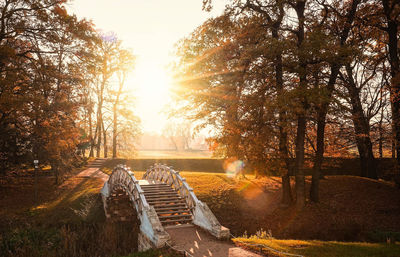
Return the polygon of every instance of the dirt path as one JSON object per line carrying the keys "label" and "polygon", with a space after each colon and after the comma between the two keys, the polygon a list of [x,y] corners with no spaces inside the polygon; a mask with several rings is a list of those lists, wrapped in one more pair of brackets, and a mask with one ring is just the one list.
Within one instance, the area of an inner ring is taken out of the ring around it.
{"label": "dirt path", "polygon": [[87,164],[86,169],[77,174],[76,177],[81,178],[98,178],[104,181],[108,180],[108,175],[102,172],[100,169],[104,163],[107,159],[101,158],[97,158],[97,159]]}
{"label": "dirt path", "polygon": [[171,237],[173,247],[180,250],[185,250],[191,254],[195,257],[260,257],[262,256],[235,246],[233,243],[226,241],[220,241],[216,239],[208,233],[199,228],[195,226],[189,226],[191,227],[175,228],[167,228],[166,230]]}

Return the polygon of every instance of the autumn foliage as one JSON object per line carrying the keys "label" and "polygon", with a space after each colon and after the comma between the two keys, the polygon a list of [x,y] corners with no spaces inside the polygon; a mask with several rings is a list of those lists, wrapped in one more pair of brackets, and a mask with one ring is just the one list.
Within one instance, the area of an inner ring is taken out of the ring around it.
{"label": "autumn foliage", "polygon": [[[178,43],[176,49],[178,60],[171,65],[176,73],[176,100],[183,115],[196,121],[200,127],[212,127],[214,132],[211,139],[213,148],[223,157],[233,157],[244,161],[259,174],[268,174],[272,167],[282,175],[283,201],[286,205],[291,203],[289,176],[294,176],[296,181],[296,202],[299,207],[304,206],[306,197],[304,183],[304,162],[306,158],[312,158],[314,171],[310,195],[311,200],[318,201],[319,180],[324,156],[348,157],[359,155],[364,177],[377,178],[379,174],[375,159],[377,154],[390,153],[400,165],[399,148],[400,142],[398,86],[398,37],[400,5],[397,1],[314,1],[310,0],[278,1],[247,1],[230,1],[222,15],[207,21]],[[212,8],[212,1],[203,1],[205,10]]]}
{"label": "autumn foliage", "polygon": [[[93,113],[93,107],[98,103],[93,101],[93,97],[96,93],[93,86],[103,74],[102,87],[111,91],[110,81],[104,78],[104,74],[108,72],[106,58],[113,60],[113,72],[127,69],[134,58],[130,52],[119,47],[120,42],[112,42],[115,51],[101,51],[109,42],[96,31],[90,21],[79,19],[67,12],[64,0],[5,0],[0,3],[0,117],[0,170],[3,174],[13,166],[31,165],[33,159],[39,159],[41,165],[50,165],[59,181],[59,173],[65,173],[74,165],[79,163],[79,154],[93,142],[92,133],[87,125],[89,119],[88,115]],[[121,109],[119,105],[124,96],[116,97],[112,98],[117,111]],[[96,120],[96,127],[105,126],[101,116],[97,115],[100,120]],[[125,64],[119,64],[118,60],[125,60]],[[133,119],[133,127],[137,122],[135,116]],[[115,132],[119,123],[115,123]],[[106,92],[114,95],[118,93]],[[102,95],[99,100],[104,101]]]}

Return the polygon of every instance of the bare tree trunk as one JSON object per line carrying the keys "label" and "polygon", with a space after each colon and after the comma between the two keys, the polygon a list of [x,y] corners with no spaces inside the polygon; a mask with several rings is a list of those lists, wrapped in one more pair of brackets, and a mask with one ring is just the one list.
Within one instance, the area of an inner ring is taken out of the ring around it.
{"label": "bare tree trunk", "polygon": [[[295,165],[296,197],[296,208],[303,208],[306,202],[305,185],[305,179],[303,166],[304,164],[305,143],[306,123],[307,125],[306,115],[308,107],[307,99],[300,97],[300,103],[302,108],[297,115],[297,119],[296,146],[296,156]],[[297,47],[300,52],[302,48],[305,34],[305,29],[304,25],[305,21],[304,11],[305,9],[306,1],[302,0],[297,0],[294,8],[296,12],[298,21],[298,29],[296,34],[297,38]],[[299,69],[298,67],[299,85],[300,89],[305,90],[307,89],[307,64],[303,57],[300,54],[299,59]]]}
{"label": "bare tree trunk", "polygon": [[[282,179],[282,205],[287,206],[293,204],[293,199],[291,190],[290,177],[291,168],[288,151],[287,144],[287,132],[285,131],[286,113],[282,107],[280,107],[279,114],[279,156],[281,160],[286,166],[283,170],[284,170],[281,177]],[[260,7],[248,1],[247,6],[251,9],[263,15],[266,19],[269,24],[272,33],[272,37],[279,43],[279,32],[285,12],[284,6],[283,2],[278,2],[276,7],[277,7],[275,19],[274,20],[267,11],[263,11]],[[278,100],[276,101],[280,101],[280,98],[283,97],[284,90],[283,81],[283,72],[282,55],[281,51],[278,51],[275,57],[275,75]]]}
{"label": "bare tree trunk", "polygon": [[118,134],[117,127],[117,107],[118,106],[114,105],[113,110],[113,134],[112,151],[112,158],[117,158],[117,132]]}
{"label": "bare tree trunk", "polygon": [[291,190],[290,177],[290,175],[288,171],[287,171],[281,176],[282,182],[282,199],[281,204],[284,206],[290,206],[293,202],[293,198]]}
{"label": "bare tree trunk", "polygon": [[[310,197],[311,201],[315,202],[319,202],[319,181],[323,176],[321,169],[323,161],[324,151],[324,142],[325,134],[326,118],[332,95],[337,78],[341,65],[336,62],[331,64],[331,68],[329,80],[327,86],[327,101],[323,102],[321,107],[318,109],[317,118],[317,146],[316,157],[314,162],[312,180],[310,191]],[[346,16],[346,21],[347,25],[342,32],[340,36],[340,47],[344,46],[347,39],[353,23],[355,16],[357,8],[361,0],[353,0],[351,7],[348,12]]]}
{"label": "bare tree trunk", "polygon": [[379,158],[383,159],[383,139],[384,135],[383,130],[383,112],[384,108],[382,108],[381,111],[381,115],[379,123],[379,140],[378,138],[379,142],[378,142],[379,144],[378,146],[379,150]]}
{"label": "bare tree trunk", "polygon": [[396,159],[396,153],[395,149],[396,149],[395,145],[395,141],[393,139],[392,141],[392,152],[391,150],[392,154],[392,159]]}
{"label": "bare tree trunk", "polygon": [[365,177],[376,179],[377,177],[377,168],[376,161],[373,154],[372,144],[370,136],[370,126],[368,118],[365,115],[362,106],[359,89],[356,84],[353,78],[353,73],[350,64],[346,64],[346,68],[348,80],[347,87],[349,94],[350,101],[352,106],[351,112],[354,125],[356,141],[360,157],[361,167],[361,175]]}
{"label": "bare tree trunk", "polygon": [[97,137],[96,152],[96,157],[100,157],[101,144],[102,140],[102,128],[101,130],[102,120],[100,112],[99,114],[97,123],[97,133],[98,139]]}
{"label": "bare tree trunk", "polygon": [[112,150],[113,154],[113,158],[117,158],[117,144],[118,126],[118,107],[120,99],[120,94],[121,96],[123,86],[125,81],[125,73],[122,73],[119,78],[119,87],[113,107],[113,148]]}
{"label": "bare tree trunk", "polygon": [[[326,122],[326,117],[327,105],[326,109],[320,110],[318,111],[317,116],[317,147],[316,154],[314,162],[313,170],[312,179],[310,190],[310,200],[314,202],[319,202],[319,187],[321,174],[321,170],[323,161],[324,149],[324,137]],[[322,108],[325,108],[325,106],[322,106]]]}
{"label": "bare tree trunk", "polygon": [[93,157],[94,155],[94,141],[93,134],[92,129],[93,131],[92,124],[92,109],[90,109],[89,112],[89,132],[90,144],[90,148],[89,157]]}
{"label": "bare tree trunk", "polygon": [[310,191],[310,200],[314,202],[319,202],[319,183],[322,176],[321,170],[323,161],[324,151],[324,143],[326,122],[326,118],[332,95],[336,81],[339,71],[340,66],[337,64],[331,64],[331,70],[330,77],[326,88],[327,92],[326,99],[317,110],[317,136],[316,143],[317,147],[316,154],[313,167],[312,181]]}
{"label": "bare tree trunk", "polygon": [[98,125],[96,123],[95,132],[92,138],[91,146],[92,156],[90,157],[94,157],[94,153],[95,149],[97,146],[96,142],[97,138],[98,129]]}
{"label": "bare tree trunk", "polygon": [[304,114],[299,114],[297,123],[296,144],[296,153],[295,168],[296,190],[296,205],[299,209],[305,206],[306,199],[305,190],[305,178],[303,164],[304,166],[304,148],[305,142],[306,122],[306,118]]}
{"label": "bare tree trunk", "polygon": [[[394,122],[392,118],[391,131],[391,156],[394,162],[396,159],[396,144],[395,133]],[[393,109],[393,103],[391,103],[391,109]]]}
{"label": "bare tree trunk", "polygon": [[55,183],[57,186],[60,182],[59,166],[57,162],[57,160],[53,160],[50,162],[51,170],[53,171],[55,178]]}
{"label": "bare tree trunk", "polygon": [[103,146],[104,154],[104,158],[107,158],[108,157],[108,153],[107,138],[107,131],[104,126],[104,121],[102,118],[102,122],[103,138],[103,142],[104,142]]}
{"label": "bare tree trunk", "polygon": [[396,158],[396,143],[393,129],[392,128],[391,143],[391,156],[393,160],[393,162]]}
{"label": "bare tree trunk", "polygon": [[[285,206],[290,206],[293,202],[293,198],[291,190],[290,177],[290,164],[288,151],[287,146],[287,138],[288,136],[285,130],[284,125],[286,119],[286,115],[285,111],[281,109],[279,112],[279,153],[281,161],[285,164],[286,168],[285,166],[281,179],[282,179],[282,199],[281,203]],[[282,56],[280,52],[276,58],[275,71],[276,81],[276,85],[278,93],[278,97],[282,97],[284,88],[283,87],[283,71]],[[273,28],[273,34],[272,32],[274,38],[279,39],[278,32],[278,28]]]}
{"label": "bare tree trunk", "polygon": [[397,171],[400,175],[400,64],[398,35],[399,23],[398,18],[395,12],[400,8],[399,2],[394,0],[382,0],[383,7],[387,25],[386,31],[388,35],[388,39],[389,61],[391,69],[390,73],[392,78],[390,88],[390,92],[392,107],[392,117],[394,133],[395,148],[397,163]]}

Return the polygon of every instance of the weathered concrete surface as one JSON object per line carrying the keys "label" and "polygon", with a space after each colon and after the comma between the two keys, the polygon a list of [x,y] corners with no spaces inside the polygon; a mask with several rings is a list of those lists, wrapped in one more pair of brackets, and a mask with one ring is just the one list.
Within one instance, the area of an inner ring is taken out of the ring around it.
{"label": "weathered concrete surface", "polygon": [[[140,231],[138,235],[138,250],[143,251],[152,248],[156,248],[163,247],[166,240],[175,248],[179,250],[185,250],[194,256],[203,257],[261,257],[261,255],[248,251],[236,246],[230,241],[220,241],[215,238],[229,238],[229,230],[221,225],[206,204],[199,201],[194,197],[195,208],[194,211],[194,223],[202,227],[202,228],[193,225],[178,227],[163,227],[158,219],[157,214],[152,206],[143,207],[141,212],[138,212],[140,221]],[[97,163],[93,167],[89,167],[78,175],[85,177],[96,177],[108,181],[109,176],[101,172],[98,167],[101,163]],[[106,181],[101,193],[104,197],[104,206],[107,216],[107,198],[114,194],[118,198],[118,192],[113,191]],[[133,185],[145,185],[157,183],[151,180],[136,180],[134,177],[135,183],[126,183],[120,187],[118,189],[124,188],[132,191]],[[117,209],[116,209],[118,215],[125,211]],[[137,211],[133,205],[131,211]],[[183,179],[185,185],[188,187],[186,181]],[[137,195],[135,195],[135,199],[139,199]],[[193,194],[192,190],[187,191]]]}
{"label": "weathered concrete surface", "polygon": [[214,236],[219,239],[229,239],[230,237],[230,232],[228,228],[221,226],[216,217],[205,203],[199,201],[196,206],[194,212],[194,224],[201,227],[209,232]]}
{"label": "weathered concrete surface", "polygon": [[195,194],[193,190],[188,184],[185,178],[182,177],[179,172],[176,171],[171,167],[158,163],[149,168],[143,176],[143,179],[150,181],[155,181],[159,183],[164,183],[170,186],[175,189],[180,196],[184,199],[188,208],[192,210],[193,219],[193,223],[207,231],[219,239],[229,239],[230,233],[229,229],[222,226],[207,205],[207,204],[200,201]]}
{"label": "weathered concrete surface", "polygon": [[[113,202],[113,200],[118,202],[118,197],[125,195],[131,203],[131,211],[137,213],[138,220],[140,221],[140,233],[142,237],[139,237],[139,250],[146,250],[150,248],[159,248],[164,246],[169,239],[169,235],[165,231],[154,208],[148,204],[144,196],[144,192],[139,185],[139,181],[135,178],[133,173],[127,166],[120,165],[115,168],[107,181],[105,182],[101,192],[105,214],[107,218],[111,217],[109,205]],[[151,246],[146,243],[147,241],[151,241]]]}
{"label": "weathered concrete surface", "polygon": [[175,248],[181,250],[185,250],[191,254],[196,257],[262,257],[261,255],[248,251],[236,246],[232,243],[228,241],[222,241],[216,240],[213,236],[201,229],[195,226],[190,227],[174,228],[166,228],[167,233],[171,236],[171,245]]}

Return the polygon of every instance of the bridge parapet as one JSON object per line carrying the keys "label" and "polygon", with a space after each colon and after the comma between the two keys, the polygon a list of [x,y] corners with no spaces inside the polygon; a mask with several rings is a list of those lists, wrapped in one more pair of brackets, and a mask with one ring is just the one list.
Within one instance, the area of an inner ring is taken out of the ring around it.
{"label": "bridge parapet", "polygon": [[101,192],[105,213],[107,217],[111,217],[107,209],[107,203],[109,199],[116,190],[123,190],[128,196],[133,204],[139,220],[140,221],[139,246],[140,251],[146,250],[153,247],[163,247],[169,238],[170,238],[168,234],[164,229],[153,207],[149,205],[144,195],[144,191],[140,188],[139,182],[135,177],[132,171],[127,166],[121,165],[117,165],[114,169],[108,180],[104,185]]}
{"label": "bridge parapet", "polygon": [[188,185],[185,178],[184,178],[176,171],[171,167],[162,164],[156,163],[147,170],[143,177],[143,179],[151,180],[160,182],[165,183],[169,185],[176,190],[181,197],[185,199],[186,203],[190,210],[193,216],[193,223],[199,226],[208,231],[213,235],[218,238],[229,238],[230,234],[229,230],[221,225],[206,203],[201,202],[194,193],[192,188]]}

